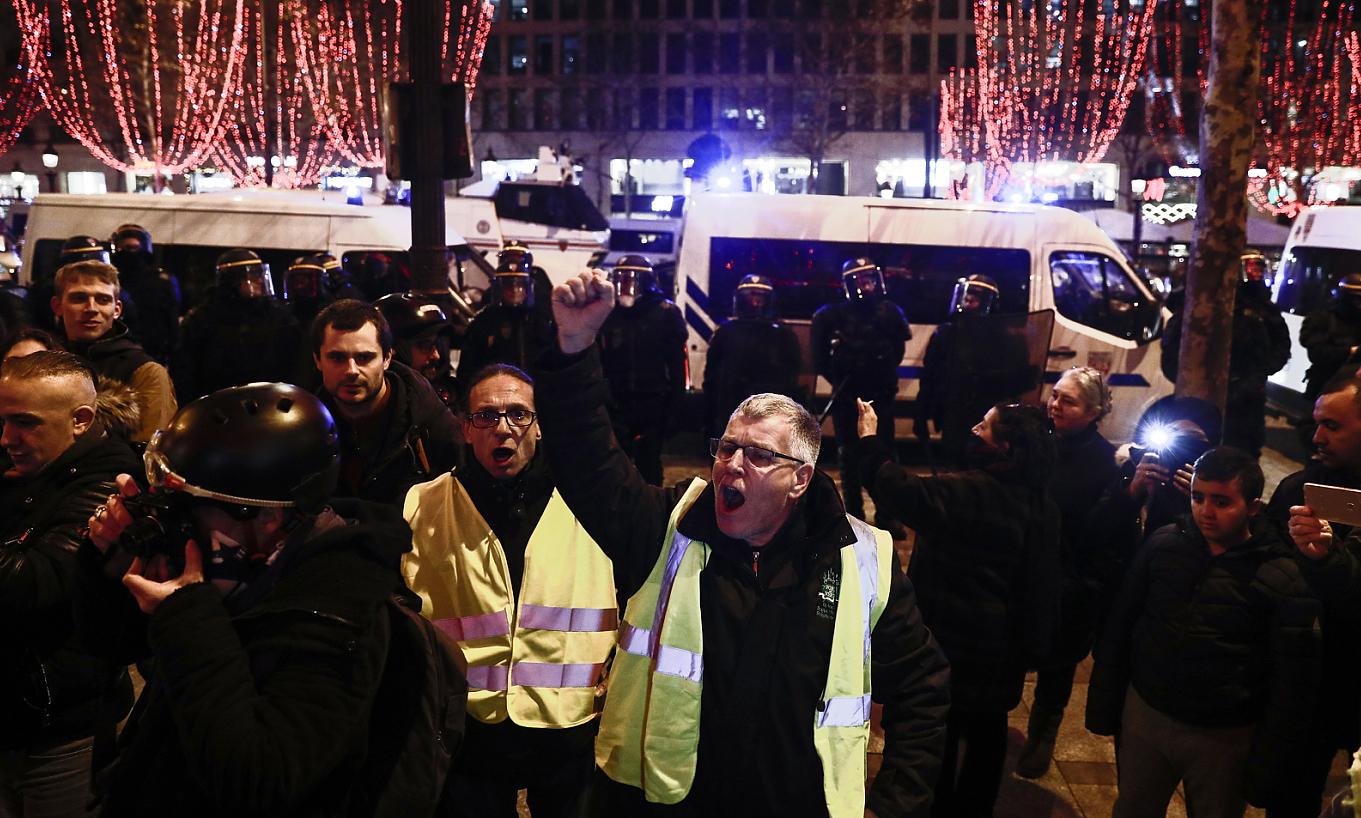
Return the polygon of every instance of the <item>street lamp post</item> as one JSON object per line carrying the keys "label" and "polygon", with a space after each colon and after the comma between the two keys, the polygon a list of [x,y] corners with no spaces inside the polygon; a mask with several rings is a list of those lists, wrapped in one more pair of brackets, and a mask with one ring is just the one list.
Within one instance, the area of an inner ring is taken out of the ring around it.
{"label": "street lamp post", "polygon": [[57,181],[57,173],[56,169],[59,162],[59,157],[53,144],[50,141],[43,152],[41,157],[43,165],[47,170],[46,175],[48,179],[49,192],[54,193],[58,192]]}

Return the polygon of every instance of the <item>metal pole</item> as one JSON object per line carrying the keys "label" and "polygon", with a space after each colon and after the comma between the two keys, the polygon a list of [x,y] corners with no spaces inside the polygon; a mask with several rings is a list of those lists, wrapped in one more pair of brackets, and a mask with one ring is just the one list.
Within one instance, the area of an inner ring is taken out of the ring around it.
{"label": "metal pole", "polygon": [[419,290],[443,291],[447,285],[447,247],[445,243],[445,211],[443,173],[443,143],[441,36],[444,26],[431,24],[443,18],[443,4],[430,0],[407,0],[403,10],[413,88],[411,97],[412,111],[404,125],[409,124],[415,130],[410,141],[415,146],[414,155],[402,156],[403,161],[414,165],[414,172],[406,171],[411,181],[411,209],[412,243],[410,261],[413,287]]}

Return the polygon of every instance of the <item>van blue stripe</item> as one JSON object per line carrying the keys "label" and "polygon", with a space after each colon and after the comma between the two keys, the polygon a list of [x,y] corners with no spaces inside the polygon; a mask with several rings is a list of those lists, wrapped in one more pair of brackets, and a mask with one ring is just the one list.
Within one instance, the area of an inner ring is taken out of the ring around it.
{"label": "van blue stripe", "polygon": [[693,277],[686,279],[686,293],[689,299],[702,309],[705,313],[709,313],[709,299],[707,295],[698,285]]}
{"label": "van blue stripe", "polygon": [[698,313],[687,304],[684,311],[686,321],[707,344],[710,340],[713,332]]}

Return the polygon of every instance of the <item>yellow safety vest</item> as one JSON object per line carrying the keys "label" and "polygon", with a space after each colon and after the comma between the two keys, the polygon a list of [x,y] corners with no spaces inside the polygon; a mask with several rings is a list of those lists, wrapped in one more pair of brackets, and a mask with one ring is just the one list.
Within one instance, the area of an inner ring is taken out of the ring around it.
{"label": "yellow safety vest", "polygon": [[422,598],[422,614],[460,643],[468,663],[468,712],[482,723],[499,723],[508,717],[517,725],[560,729],[584,723],[594,717],[594,690],[613,643],[619,617],[611,563],[555,490],[527,544],[520,593],[514,593],[503,548],[461,484],[451,473],[432,481],[414,486],[405,499],[403,514],[413,531],[413,550],[403,558],[402,570],[408,586]]}
{"label": "yellow safety vest", "polygon": [[[645,584],[628,602],[610,678],[610,688],[596,745],[596,762],[612,780],[642,789],[647,801],[674,805],[684,799],[693,784],[699,739],[703,674],[703,642],[699,575],[707,563],[710,547],[676,532],[678,522],[704,489],[705,482],[695,479],[671,513],[665,546]],[[857,540],[841,549],[841,578],[828,672],[823,697],[812,716],[814,746],[822,764],[826,804],[832,818],[860,818],[863,814],[870,713],[870,635],[886,604],[894,556],[890,535],[848,515]]]}

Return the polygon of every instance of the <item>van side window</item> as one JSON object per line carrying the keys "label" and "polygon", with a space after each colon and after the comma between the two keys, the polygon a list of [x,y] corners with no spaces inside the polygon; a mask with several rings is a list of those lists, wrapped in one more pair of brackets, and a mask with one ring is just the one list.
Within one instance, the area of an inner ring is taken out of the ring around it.
{"label": "van side window", "polygon": [[776,305],[781,318],[807,320],[822,305],[842,298],[841,266],[845,260],[861,256],[873,258],[883,269],[888,296],[901,307],[911,324],[940,324],[945,318],[957,279],[976,273],[989,276],[999,285],[999,313],[1028,313],[1030,256],[1026,250],[805,240],[714,238],[710,241],[709,292],[704,294],[696,281],[687,282],[688,297],[697,302],[716,322],[730,316],[733,291],[744,276],[757,273],[776,279]]}
{"label": "van side window", "polygon": [[1106,333],[1143,344],[1160,335],[1162,325],[1160,309],[1156,300],[1148,297],[1140,290],[1126,271],[1114,260],[1102,254],[1076,251],[1062,251],[1051,254],[1049,263],[1056,309],[1065,317]]}
{"label": "van side window", "polygon": [[1361,251],[1321,247],[1297,246],[1282,261],[1282,267],[1276,278],[1275,301],[1282,311],[1304,316],[1330,303],[1332,290],[1343,276],[1361,268]]}

